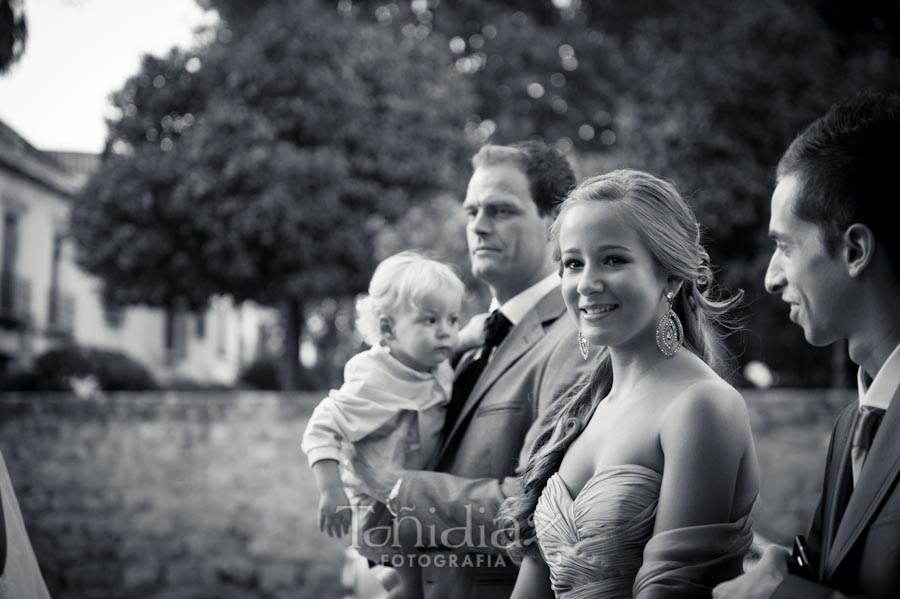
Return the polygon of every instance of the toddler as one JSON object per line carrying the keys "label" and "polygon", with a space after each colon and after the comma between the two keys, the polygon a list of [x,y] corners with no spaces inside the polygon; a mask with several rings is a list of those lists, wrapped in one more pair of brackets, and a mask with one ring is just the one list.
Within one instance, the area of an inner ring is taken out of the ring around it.
{"label": "toddler", "polygon": [[[406,251],[382,260],[373,274],[367,295],[357,302],[357,326],[371,348],[352,357],[345,366],[343,385],[323,399],[313,412],[303,436],[302,447],[307,456],[320,490],[319,527],[333,537],[350,531],[351,513],[357,516],[355,546],[362,556],[378,561],[386,547],[371,548],[360,542],[365,531],[390,521],[385,506],[371,497],[350,464],[354,444],[366,439],[370,451],[394,458],[403,469],[423,469],[430,466],[440,443],[446,407],[450,397],[453,373],[447,358],[462,345],[466,347],[481,343],[481,320],[473,319],[460,340],[459,319],[465,286],[449,266]],[[418,568],[405,566],[396,569],[400,583],[391,590],[391,598],[416,596],[421,593]]]}

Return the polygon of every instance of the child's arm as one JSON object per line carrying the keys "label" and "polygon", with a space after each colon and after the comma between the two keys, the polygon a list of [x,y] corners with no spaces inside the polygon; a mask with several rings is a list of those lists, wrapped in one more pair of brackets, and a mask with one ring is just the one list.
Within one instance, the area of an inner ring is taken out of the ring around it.
{"label": "child's arm", "polygon": [[489,314],[487,313],[480,313],[471,317],[468,323],[459,331],[459,345],[457,349],[458,352],[463,352],[468,349],[482,345],[484,337],[484,324]]}
{"label": "child's arm", "polygon": [[320,531],[325,531],[331,536],[341,537],[343,533],[349,533],[351,521],[351,510],[349,500],[344,490],[339,468],[338,461],[331,459],[324,459],[316,462],[311,466],[320,492],[320,499],[318,510]]}

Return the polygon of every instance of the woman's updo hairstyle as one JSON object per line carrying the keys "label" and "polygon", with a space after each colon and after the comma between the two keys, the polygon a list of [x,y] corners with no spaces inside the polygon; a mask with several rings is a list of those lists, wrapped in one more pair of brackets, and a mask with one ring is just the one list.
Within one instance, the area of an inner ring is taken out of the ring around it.
{"label": "woman's updo hairstyle", "polygon": [[559,263],[560,253],[558,238],[560,227],[568,211],[576,205],[598,201],[614,203],[621,206],[620,215],[637,231],[665,273],[678,278],[683,283],[675,298],[673,309],[682,321],[684,329],[684,345],[717,370],[722,370],[724,349],[716,324],[730,329],[734,323],[727,315],[742,301],[743,292],[739,291],[727,300],[720,299],[716,290],[709,255],[703,246],[700,226],[692,210],[672,183],[641,171],[622,169],[585,180],[565,199],[550,232],[556,241],[554,256]]}

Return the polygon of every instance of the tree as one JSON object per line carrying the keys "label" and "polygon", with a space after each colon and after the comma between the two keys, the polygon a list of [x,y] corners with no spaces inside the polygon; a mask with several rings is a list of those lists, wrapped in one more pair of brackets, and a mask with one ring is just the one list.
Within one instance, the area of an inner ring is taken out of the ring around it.
{"label": "tree", "polygon": [[619,70],[615,51],[617,37],[587,26],[584,12],[559,8],[544,0],[510,0],[442,2],[433,0],[414,0],[410,2],[371,0],[342,2],[359,17],[389,25],[408,37],[424,38],[435,33],[448,37],[455,69],[471,82],[477,100],[468,126],[470,134],[479,142],[506,143],[539,137],[567,152],[574,148],[584,151],[605,149],[610,143],[607,130],[616,107]]}
{"label": "tree", "polygon": [[824,385],[845,383],[845,349],[817,350],[809,347],[796,327],[786,327],[783,305],[767,295],[761,285],[771,251],[766,231],[776,163],[795,135],[827,110],[831,104],[864,89],[883,89],[898,83],[887,43],[872,43],[857,52],[850,52],[814,7],[776,0],[760,0],[751,4],[724,5],[708,0],[683,3],[677,13],[649,14],[633,26],[631,37],[623,40],[624,88],[613,126],[618,139],[608,158],[616,165],[637,165],[673,179],[691,200],[704,228],[714,262],[721,267],[719,278],[727,287],[745,289],[751,310],[748,314],[748,334],[732,338],[731,348],[744,361],[760,358],[784,374],[783,383]]}
{"label": "tree", "polygon": [[238,301],[250,299],[282,308],[285,328],[284,375],[287,389],[300,385],[297,355],[305,304],[316,299],[351,295],[364,289],[374,263],[374,242],[380,223],[393,221],[415,202],[458,183],[453,171],[469,152],[463,134],[465,118],[470,109],[469,91],[434,41],[399,38],[390,29],[341,16],[311,0],[268,2],[234,33],[226,22],[206,34],[210,41],[191,52],[174,51],[164,60],[145,58],[140,72],[112,100],[122,114],[111,125],[103,164],[72,208],[73,229],[81,264],[104,281],[104,293],[110,303],[202,307],[212,294],[230,294]]}
{"label": "tree", "polygon": [[438,31],[450,37],[457,68],[471,80],[478,97],[471,128],[479,139],[502,142],[538,135],[562,148],[570,148],[583,177],[622,167],[646,169],[674,180],[692,203],[705,230],[705,239],[724,286],[745,289],[749,300],[748,332],[728,340],[741,361],[761,359],[783,373],[784,383],[812,385],[838,384],[844,379],[846,354],[840,346],[828,351],[809,348],[796,327],[784,327],[783,307],[762,290],[762,278],[770,252],[766,231],[776,161],[795,135],[836,101],[861,90],[896,88],[899,82],[895,59],[900,43],[900,22],[894,1],[819,0],[808,4],[774,0],[738,4],[707,0],[636,0],[624,3],[613,0],[550,2],[538,0],[504,0],[445,2],[418,0],[408,3],[382,0],[354,0],[351,7],[360,15],[417,34]]}
{"label": "tree", "polygon": [[11,65],[17,61],[23,53],[27,39],[27,27],[25,17],[21,5],[21,0],[0,0],[0,74],[5,73]]}

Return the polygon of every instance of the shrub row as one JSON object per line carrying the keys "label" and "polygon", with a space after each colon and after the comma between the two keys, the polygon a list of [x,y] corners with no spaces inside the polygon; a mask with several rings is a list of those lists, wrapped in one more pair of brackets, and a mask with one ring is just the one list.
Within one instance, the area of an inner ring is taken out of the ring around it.
{"label": "shrub row", "polygon": [[111,391],[134,391],[159,389],[159,385],[149,371],[141,363],[122,352],[103,349],[85,347],[73,344],[50,350],[36,358],[31,367],[25,370],[15,370],[4,374],[0,379],[0,389],[7,391],[68,391],[72,389],[73,379],[85,379],[93,377],[100,389]]}

